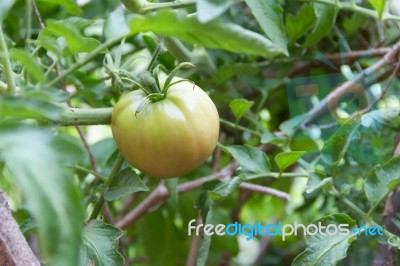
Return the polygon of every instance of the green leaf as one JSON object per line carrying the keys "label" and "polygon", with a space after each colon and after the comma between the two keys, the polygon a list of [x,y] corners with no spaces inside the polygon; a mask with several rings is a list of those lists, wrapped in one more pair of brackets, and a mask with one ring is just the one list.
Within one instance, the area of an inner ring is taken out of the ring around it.
{"label": "green leaf", "polygon": [[377,205],[380,201],[386,197],[400,182],[400,156],[399,156],[392,159],[383,165],[378,165],[373,168],[366,179],[364,189],[367,197],[373,206]]}
{"label": "green leaf", "polygon": [[239,99],[235,99],[231,101],[229,105],[235,117],[236,121],[237,124],[241,118],[248,112],[253,105],[255,103],[252,101],[248,101],[247,99],[241,98]]}
{"label": "green leaf", "polygon": [[0,127],[0,160],[5,162],[7,168],[12,175],[16,187],[20,189],[24,197],[27,208],[34,218],[37,224],[41,249],[48,265],[77,265],[77,261],[81,239],[81,227],[84,219],[80,191],[71,177],[67,175],[60,165],[58,155],[50,145],[52,139],[50,132],[2,123]]}
{"label": "green leaf", "polygon": [[59,118],[63,112],[64,109],[60,106],[56,104],[49,101],[35,98],[27,96],[4,96],[0,98],[0,117],[19,117],[24,118],[47,119],[51,120]]}
{"label": "green leaf", "polygon": [[[204,235],[201,242],[198,252],[196,264],[196,266],[202,266],[206,265],[210,249],[211,243],[211,236],[207,235]],[[211,220],[213,220],[213,206],[212,203],[207,213],[206,219],[205,220],[205,224],[207,224],[211,223]]]}
{"label": "green leaf", "polygon": [[196,3],[196,7],[198,14],[197,16],[199,21],[202,23],[207,23],[216,18],[227,10],[234,2],[233,0],[197,0]]}
{"label": "green leaf", "polygon": [[280,5],[280,1],[276,0],[263,1],[257,0],[244,0],[249,7],[251,9],[252,13],[265,33],[272,41],[275,46],[286,55],[288,55],[287,45],[286,30],[285,26],[283,22],[283,9]]}
{"label": "green leaf", "polygon": [[248,171],[254,173],[265,173],[270,171],[270,163],[265,153],[258,149],[250,146],[221,146],[221,148],[232,155],[238,162],[243,170]]}
{"label": "green leaf", "polygon": [[183,258],[187,257],[187,242],[188,236],[186,233],[185,224],[182,228],[178,228],[174,222],[175,218],[175,211],[171,211],[167,208],[163,208],[158,210],[148,213],[137,222],[135,230],[140,233],[141,249],[143,249],[145,253],[144,255],[150,260],[145,265],[153,265],[172,266],[179,265]]}
{"label": "green leaf", "polygon": [[241,176],[237,176],[227,182],[221,182],[221,184],[217,185],[213,190],[209,190],[207,191],[209,198],[213,201],[219,201],[224,199],[237,189],[236,188],[245,180],[245,178]]}
{"label": "green leaf", "polygon": [[[385,7],[386,9],[388,5],[386,3],[391,0],[369,0],[368,1],[378,13],[380,19],[382,19],[382,16],[385,11]],[[395,1],[396,0],[392,0],[393,1]]]}
{"label": "green leaf", "polygon": [[346,253],[351,243],[357,238],[356,233],[352,233],[350,230],[357,227],[356,222],[346,214],[333,214],[312,222],[315,224],[321,223],[321,225],[326,226],[330,224],[348,224],[349,233],[348,235],[334,234],[329,235],[327,234],[323,235],[323,234],[310,235],[305,237],[306,243],[306,249],[296,257],[291,266],[301,266],[305,265],[310,266],[316,266],[335,265],[340,261],[346,257]]}
{"label": "green leaf", "polygon": [[338,11],[336,7],[331,6],[324,4],[318,3],[314,3],[314,12],[316,16],[316,22],[313,30],[306,40],[303,46],[308,47],[313,45],[317,43],[325,36],[329,33],[331,29],[335,24]]}
{"label": "green leaf", "polygon": [[77,1],[71,0],[38,0],[38,2],[55,4],[60,6],[64,7],[67,11],[68,12],[73,15],[78,15],[81,11],[79,7],[76,2]]}
{"label": "green leaf", "polygon": [[248,64],[238,63],[236,64],[227,64],[220,67],[218,69],[214,75],[213,76],[213,82],[218,83],[216,84],[221,84],[227,81],[233,77],[240,75],[242,77],[245,75],[256,75],[260,72],[260,68],[258,67],[254,64]]}
{"label": "green leaf", "polygon": [[286,168],[294,163],[304,154],[305,154],[305,151],[290,151],[288,152],[284,152],[280,153],[275,156],[275,161],[281,173],[282,172],[286,169]]}
{"label": "green leaf", "polygon": [[135,15],[130,21],[129,25],[133,34],[140,33],[146,31],[151,31],[157,34],[162,34],[180,39],[191,44],[201,45],[209,48],[222,49],[237,53],[244,53],[263,56],[267,57],[279,54],[279,52],[274,46],[271,41],[259,34],[248,30],[238,25],[230,23],[225,23],[218,21],[214,21],[204,24],[200,23],[194,16],[188,16],[183,10],[162,10],[145,16],[141,15]]}
{"label": "green leaf", "polygon": [[107,189],[104,194],[104,199],[107,201],[111,201],[116,200],[136,192],[141,191],[149,191],[148,187],[144,184],[136,173],[129,168],[125,168],[119,172],[115,178],[116,181],[110,185]]}
{"label": "green leaf", "polygon": [[361,124],[362,126],[374,129],[380,130],[382,126],[386,126],[396,130],[400,128],[400,109],[398,108],[391,108],[389,109],[381,109],[372,111],[363,116],[361,120]]}
{"label": "green leaf", "polygon": [[26,50],[18,49],[11,49],[10,52],[10,56],[15,60],[19,62],[25,69],[36,81],[41,82],[44,80],[44,73],[42,68],[37,60],[31,53]]}
{"label": "green leaf", "polygon": [[1,0],[0,3],[0,21],[2,21],[7,15],[12,6],[14,5],[15,1],[16,0]]}
{"label": "green leaf", "polygon": [[296,17],[291,14],[288,14],[286,20],[286,31],[288,36],[291,40],[293,42],[297,41],[297,40],[312,28],[315,22],[316,18],[313,8],[308,4],[304,4],[298,12]]}
{"label": "green leaf", "polygon": [[103,31],[106,39],[109,40],[128,34],[130,30],[124,15],[124,11],[118,9],[110,13],[105,22]]}
{"label": "green leaf", "polygon": [[98,220],[90,220],[86,225],[83,230],[83,244],[81,248],[81,252],[79,258],[79,265],[82,266],[92,265],[101,266],[117,266],[124,265],[124,259],[118,251],[118,240],[122,235],[122,231],[114,226],[110,225]]}
{"label": "green leaf", "polygon": [[357,132],[358,126],[359,128],[359,123],[353,123],[347,124],[342,125],[336,133],[326,141],[321,152],[321,157],[323,161],[329,165],[333,165],[338,162],[344,157],[349,146],[352,141],[359,138],[359,134]]}
{"label": "green leaf", "polygon": [[72,24],[67,21],[61,21],[48,20],[46,24],[46,28],[42,30],[45,37],[51,35],[64,38],[69,48],[73,54],[77,53],[90,52],[96,48],[101,44],[97,39],[84,37],[76,27]]}

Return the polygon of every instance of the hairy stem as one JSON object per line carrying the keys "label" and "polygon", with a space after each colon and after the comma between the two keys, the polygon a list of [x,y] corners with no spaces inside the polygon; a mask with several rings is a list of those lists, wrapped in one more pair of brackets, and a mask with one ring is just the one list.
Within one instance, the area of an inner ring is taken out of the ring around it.
{"label": "hairy stem", "polygon": [[348,10],[350,11],[377,19],[387,20],[391,20],[400,21],[400,17],[399,16],[395,16],[384,12],[381,19],[378,12],[374,10],[362,7],[357,5],[353,2],[343,2],[328,0],[311,0],[311,2],[315,2],[330,5],[342,10]]}
{"label": "hairy stem", "polygon": [[51,121],[50,122],[63,126],[87,125],[106,125],[111,123],[112,108],[99,108],[93,109],[71,108],[66,108],[60,119]]}
{"label": "hairy stem", "polygon": [[[108,179],[106,183],[106,188],[107,188],[111,185],[112,185],[124,161],[124,160],[121,155],[122,154],[119,154],[115,162],[112,170]],[[103,192],[95,204],[94,208],[91,215],[90,216],[89,220],[96,219],[97,217],[100,213],[102,208],[105,201]]]}
{"label": "hairy stem", "polygon": [[16,90],[16,86],[14,80],[13,74],[8,51],[5,41],[4,35],[2,29],[2,20],[0,20],[0,55],[4,69],[4,72],[8,89],[8,90],[11,94],[15,94]]}
{"label": "hairy stem", "polygon": [[122,39],[127,37],[127,35],[122,35],[124,36],[117,37],[106,42],[100,45],[91,52],[90,53],[86,55],[86,57],[78,61],[74,64],[72,65],[66,70],[62,72],[55,78],[46,84],[45,83],[45,87],[48,87],[53,86],[61,80],[81,67],[88,63],[93,59],[100,53],[107,48],[121,41]]}
{"label": "hairy stem", "polygon": [[[342,195],[336,188],[332,185],[329,190],[330,194],[331,194],[339,199],[355,212],[360,216],[369,224],[376,227],[380,227],[380,225],[373,220],[372,219],[367,213],[362,210],[350,200]],[[385,229],[383,229],[383,233],[388,237],[392,237],[396,235],[393,234]]]}

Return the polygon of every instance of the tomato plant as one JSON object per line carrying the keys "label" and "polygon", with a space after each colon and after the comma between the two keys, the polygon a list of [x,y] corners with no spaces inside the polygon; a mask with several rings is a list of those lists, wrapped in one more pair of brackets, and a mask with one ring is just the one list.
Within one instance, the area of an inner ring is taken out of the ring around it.
{"label": "tomato plant", "polygon": [[0,251],[0,264],[67,266],[74,265],[206,266],[222,265],[243,266],[270,265],[315,266],[354,265],[395,266],[400,260],[400,81],[399,0],[321,0],[299,1],[265,0],[0,0]]}
{"label": "tomato plant", "polygon": [[153,102],[147,99],[147,95],[141,90],[137,90],[122,96],[114,108],[112,116],[112,129],[114,138],[125,159],[140,170],[152,176],[159,178],[166,178],[177,177],[187,173],[206,160],[214,149],[218,139],[219,129],[219,121],[218,112],[213,102],[203,90],[189,81],[185,81],[172,85],[161,100]]}

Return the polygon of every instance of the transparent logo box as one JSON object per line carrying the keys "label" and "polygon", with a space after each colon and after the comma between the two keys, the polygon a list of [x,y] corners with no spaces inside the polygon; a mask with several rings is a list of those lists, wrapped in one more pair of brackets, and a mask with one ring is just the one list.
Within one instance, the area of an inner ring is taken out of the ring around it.
{"label": "transparent logo box", "polygon": [[[341,123],[338,122],[340,115],[337,114],[344,111],[350,116],[356,112],[361,111],[367,107],[376,100],[366,86],[362,83],[355,83],[351,88],[337,97],[329,97],[325,109],[325,113],[307,126],[301,133],[295,135],[294,141],[306,143],[310,138],[321,139],[326,143],[332,135],[348,134],[344,131],[337,131],[344,121],[342,118]],[[289,79],[286,84],[290,117],[292,119],[303,115],[305,120],[309,111],[339,86],[347,81],[346,77],[340,73],[328,74],[311,76]],[[382,125],[377,123],[374,127],[358,127],[356,135],[352,136],[353,138],[348,147],[344,158],[357,163],[375,164],[381,162],[382,157],[382,153],[376,149],[378,144],[383,142],[384,137],[381,133]],[[374,78],[369,76],[368,84],[373,84]],[[319,151],[316,148],[308,151]],[[334,147],[332,151],[338,152]],[[324,125],[332,125],[327,127]],[[333,153],[331,155],[333,160]]]}

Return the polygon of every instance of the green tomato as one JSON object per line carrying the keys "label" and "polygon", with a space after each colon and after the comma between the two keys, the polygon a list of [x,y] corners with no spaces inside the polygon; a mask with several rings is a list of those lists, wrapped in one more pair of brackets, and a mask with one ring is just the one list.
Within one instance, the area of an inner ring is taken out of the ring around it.
{"label": "green tomato", "polygon": [[135,167],[144,173],[157,178],[168,178],[177,177],[192,171],[209,157],[216,145],[219,133],[219,118],[217,110],[213,102],[202,89],[188,81],[184,81],[171,86],[166,94],[164,99],[154,102],[149,101],[144,107],[142,102],[146,101],[146,94],[140,90],[133,91],[121,97],[114,108],[112,116],[112,130],[115,141],[124,158]]}

